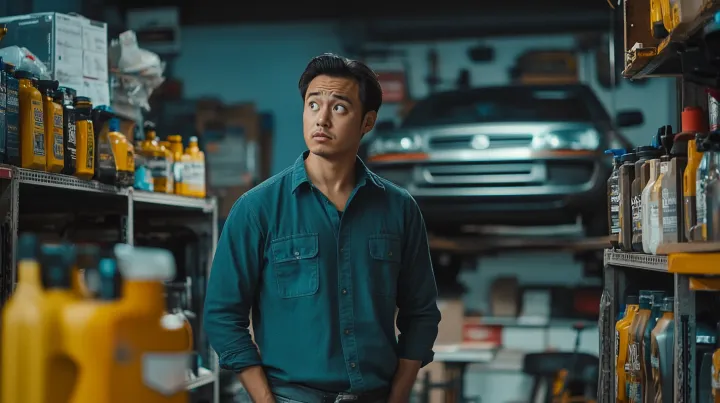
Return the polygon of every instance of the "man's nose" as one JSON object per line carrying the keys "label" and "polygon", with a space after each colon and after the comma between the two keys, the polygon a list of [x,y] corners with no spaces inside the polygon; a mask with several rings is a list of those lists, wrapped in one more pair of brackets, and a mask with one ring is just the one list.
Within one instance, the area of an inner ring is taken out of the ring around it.
{"label": "man's nose", "polygon": [[316,121],[317,126],[324,127],[328,127],[330,122],[329,116],[329,112],[324,109],[319,112],[317,122]]}

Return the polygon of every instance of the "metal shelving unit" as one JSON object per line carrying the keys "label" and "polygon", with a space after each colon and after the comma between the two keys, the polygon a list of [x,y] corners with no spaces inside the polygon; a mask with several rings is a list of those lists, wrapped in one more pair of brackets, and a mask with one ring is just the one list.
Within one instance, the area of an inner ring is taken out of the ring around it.
{"label": "metal shelving unit", "polygon": [[717,270],[720,265],[720,253],[680,253],[663,256],[648,255],[639,253],[627,253],[605,250],[604,257],[604,286],[600,325],[601,353],[601,373],[598,402],[605,403],[614,402],[615,380],[615,321],[630,283],[639,279],[650,280],[654,276],[671,276],[663,279],[671,282],[675,300],[674,309],[675,354],[674,377],[674,401],[680,403],[697,403],[696,346],[696,292],[705,291],[714,291],[713,287],[701,287],[700,283],[706,283],[720,274]]}
{"label": "metal shelving unit", "polygon": [[[0,302],[6,301],[13,292],[17,279],[15,248],[19,232],[24,231],[22,219],[32,215],[69,216],[73,217],[90,216],[102,218],[116,217],[120,220],[108,220],[104,225],[112,226],[116,221],[120,227],[110,228],[117,233],[117,241],[133,245],[139,230],[135,224],[136,219],[144,224],[161,222],[188,227],[204,240],[202,244],[207,251],[206,259],[207,269],[201,270],[203,278],[207,278],[218,235],[217,201],[213,198],[203,199],[140,191],[129,188],[120,188],[93,181],[85,181],[72,176],[42,172],[0,165],[0,214],[5,217],[0,226],[0,237],[4,251],[0,256]],[[192,375],[187,383],[188,391],[213,384],[213,403],[218,403],[220,394],[219,379],[219,368],[216,354],[208,347],[210,368],[199,368],[197,376]],[[201,339],[205,339],[203,335],[195,335]]]}

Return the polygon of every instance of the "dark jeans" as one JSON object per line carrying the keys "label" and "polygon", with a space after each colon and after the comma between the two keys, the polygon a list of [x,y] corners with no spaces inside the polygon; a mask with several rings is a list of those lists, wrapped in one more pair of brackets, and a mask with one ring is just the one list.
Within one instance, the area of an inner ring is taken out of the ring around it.
{"label": "dark jeans", "polygon": [[314,389],[302,386],[292,385],[273,385],[273,391],[277,403],[384,403],[387,401],[389,390],[378,390],[360,394],[342,393],[337,394],[324,392]]}

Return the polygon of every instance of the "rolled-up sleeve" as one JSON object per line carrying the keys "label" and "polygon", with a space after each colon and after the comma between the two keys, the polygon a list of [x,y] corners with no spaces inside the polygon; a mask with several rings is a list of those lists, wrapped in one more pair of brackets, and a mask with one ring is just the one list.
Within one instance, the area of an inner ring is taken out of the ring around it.
{"label": "rolled-up sleeve", "polygon": [[218,355],[221,368],[237,372],[249,367],[262,364],[257,348],[253,342],[248,328],[250,323],[250,313],[262,269],[264,245],[264,235],[252,203],[242,196],[232,208],[226,221],[217,245],[209,278],[204,310],[204,326],[209,342]]}
{"label": "rolled-up sleeve", "polygon": [[437,304],[437,289],[432,266],[425,223],[419,208],[413,198],[409,196],[404,208],[405,223],[404,236],[403,264],[400,272],[397,293],[398,316],[396,324],[400,333],[398,337],[398,356],[405,359],[421,361],[423,366],[431,362],[434,354],[432,349],[438,333],[438,327],[441,317]]}

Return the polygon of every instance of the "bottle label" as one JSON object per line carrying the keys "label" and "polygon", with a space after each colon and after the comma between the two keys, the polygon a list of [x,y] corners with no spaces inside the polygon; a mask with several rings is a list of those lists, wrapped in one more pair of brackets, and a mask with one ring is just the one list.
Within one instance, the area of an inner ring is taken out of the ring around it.
{"label": "bottle label", "polygon": [[[19,126],[19,111],[18,84],[15,79],[8,80],[6,96],[6,128],[7,132],[6,143],[6,150],[8,157],[14,160],[18,158],[20,153]],[[18,161],[10,161],[14,163]]]}
{"label": "bottle label", "polygon": [[86,167],[89,169],[94,169],[95,142],[94,133],[94,128],[92,122],[88,121],[86,126],[87,128],[87,156]]}
{"label": "bottle label", "polygon": [[615,398],[616,402],[619,394],[620,387],[619,382],[618,375],[619,361],[618,363],[619,355],[619,333],[616,329],[615,334],[615,372],[615,392],[614,390],[615,396]]}
{"label": "bottle label", "polygon": [[632,218],[632,230],[634,235],[639,235],[642,230],[642,222],[641,224],[642,216],[642,210],[641,195],[633,196],[631,200]]}
{"label": "bottle label", "polygon": [[183,178],[183,182],[191,187],[191,189],[198,191],[204,189],[205,181],[205,167],[204,163],[198,162],[193,162],[185,164],[182,176]]}
{"label": "bottle label", "polygon": [[610,190],[609,199],[610,207],[611,229],[611,234],[618,234],[620,231],[620,190],[619,183],[616,181],[611,183]]}
{"label": "bottle label", "polygon": [[36,156],[45,156],[44,123],[44,119],[42,103],[41,101],[33,100],[31,105],[32,109],[33,128],[32,132],[33,138],[33,154]]}
{"label": "bottle label", "polygon": [[707,223],[706,210],[706,190],[704,184],[706,183],[702,180],[696,180],[696,204],[697,224],[703,225]]}
{"label": "bottle label", "polygon": [[663,188],[661,192],[662,212],[662,227],[663,233],[670,234],[676,234],[678,229],[677,208],[676,191],[665,188]]}
{"label": "bottle label", "polygon": [[[720,368],[716,367],[715,363],[713,363],[711,371],[711,385],[713,390],[712,392],[714,397],[720,397],[720,384]],[[717,351],[716,354],[718,354]]]}
{"label": "bottle label", "polygon": [[160,178],[167,179],[169,176],[168,166],[167,159],[163,156],[155,156],[147,158],[147,166],[150,171],[153,178]]}
{"label": "bottle label", "polygon": [[182,183],[184,179],[183,178],[184,165],[186,165],[182,162],[175,162],[173,165],[173,176],[176,183]]}
{"label": "bottle label", "polygon": [[142,357],[142,373],[143,383],[149,388],[165,396],[170,396],[185,391],[190,361],[190,356],[186,353],[159,353],[145,353]]}
{"label": "bottle label", "polygon": [[63,117],[60,110],[60,113],[55,113],[53,117],[53,131],[52,152],[55,159],[60,160],[64,160],[63,141]]}
{"label": "bottle label", "polygon": [[98,137],[97,148],[98,164],[97,168],[106,171],[116,171],[116,163],[112,149],[112,147],[106,134]]}

